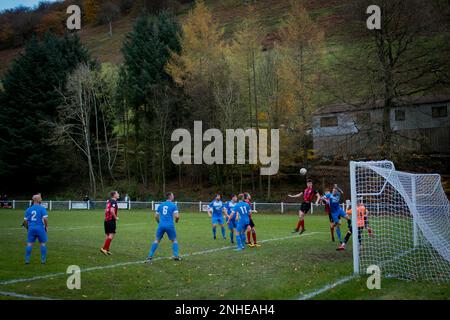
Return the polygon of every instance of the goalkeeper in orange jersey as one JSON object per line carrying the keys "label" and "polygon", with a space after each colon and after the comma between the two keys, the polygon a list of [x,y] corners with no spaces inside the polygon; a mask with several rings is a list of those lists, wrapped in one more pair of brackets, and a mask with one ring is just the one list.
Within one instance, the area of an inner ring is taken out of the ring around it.
{"label": "goalkeeper in orange jersey", "polygon": [[[374,236],[373,230],[371,228],[368,223],[368,219],[367,214],[368,212],[363,203],[362,200],[358,200],[357,207],[357,220],[358,236],[358,240],[361,247],[362,239],[362,233],[363,229],[367,229],[370,236]],[[352,234],[352,230],[351,219],[348,219],[348,226],[349,228],[343,242],[341,244],[336,250],[340,251],[345,250],[345,246],[349,239]],[[347,215],[351,216],[352,212],[350,207],[346,210]]]}

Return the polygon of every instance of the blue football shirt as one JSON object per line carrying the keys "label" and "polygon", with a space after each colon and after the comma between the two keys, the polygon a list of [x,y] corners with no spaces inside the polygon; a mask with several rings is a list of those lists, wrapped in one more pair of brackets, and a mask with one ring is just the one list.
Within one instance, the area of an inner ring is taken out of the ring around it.
{"label": "blue football shirt", "polygon": [[166,201],[161,203],[158,207],[156,211],[159,215],[160,216],[160,220],[159,225],[162,226],[174,226],[174,222],[173,215],[177,213],[178,213],[178,209],[176,204],[175,204],[171,201]]}
{"label": "blue football shirt", "polygon": [[29,208],[25,211],[24,219],[28,221],[28,225],[30,228],[43,227],[44,225],[43,219],[48,217],[47,211],[46,210],[43,206],[38,204],[34,204]]}

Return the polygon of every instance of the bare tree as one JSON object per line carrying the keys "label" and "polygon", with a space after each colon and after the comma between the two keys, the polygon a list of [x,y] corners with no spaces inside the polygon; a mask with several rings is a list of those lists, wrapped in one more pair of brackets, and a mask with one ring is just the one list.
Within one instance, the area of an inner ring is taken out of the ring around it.
{"label": "bare tree", "polygon": [[89,68],[86,64],[82,64],[68,77],[67,86],[67,93],[63,95],[63,102],[59,109],[59,122],[53,124],[54,128],[54,135],[51,141],[55,144],[60,144],[68,142],[72,143],[85,157],[87,163],[90,186],[90,190],[95,197],[97,192],[96,179],[93,162],[91,134],[90,130],[91,126],[91,120],[95,104],[94,79]]}
{"label": "bare tree", "polygon": [[[352,88],[352,99],[371,99],[375,104],[377,100],[382,100],[383,108],[383,114],[381,126],[382,138],[382,155],[390,158],[395,151],[392,143],[394,133],[391,128],[391,110],[395,106],[403,103],[406,98],[436,91],[449,86],[450,64],[448,58],[450,51],[450,45],[448,39],[438,34],[444,24],[442,14],[438,12],[432,1],[406,0],[359,0],[352,3],[345,12],[349,22],[351,42],[359,45],[348,44],[351,49],[340,55],[337,64],[342,72],[339,82],[344,83],[347,88]],[[381,30],[369,30],[366,26],[367,15],[366,10],[369,5],[378,5],[381,10]]]}
{"label": "bare tree", "polygon": [[109,36],[112,37],[112,21],[118,17],[120,16],[120,7],[116,4],[110,1],[103,3],[100,8],[99,14],[100,22],[103,23],[108,23],[109,27]]}

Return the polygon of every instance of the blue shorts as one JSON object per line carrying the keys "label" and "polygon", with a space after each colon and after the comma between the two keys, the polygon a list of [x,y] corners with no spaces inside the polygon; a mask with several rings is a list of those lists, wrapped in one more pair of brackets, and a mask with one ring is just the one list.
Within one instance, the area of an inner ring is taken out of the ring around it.
{"label": "blue shorts", "polygon": [[343,210],[341,207],[337,212],[331,213],[331,216],[334,223],[339,223],[339,219],[340,217],[345,218],[347,215]]}
{"label": "blue shorts", "polygon": [[44,227],[37,227],[39,228],[34,227],[28,229],[27,242],[29,243],[33,243],[36,241],[36,237],[40,243],[46,243],[48,239],[47,234]]}
{"label": "blue shorts", "polygon": [[237,224],[236,220],[230,220],[228,224],[228,227],[230,230],[235,229],[237,228]]}
{"label": "blue shorts", "polygon": [[163,237],[165,233],[168,235],[169,240],[175,240],[176,238],[176,231],[174,226],[158,226],[158,228],[156,232],[156,237],[159,242]]}
{"label": "blue shorts", "polygon": [[236,231],[240,233],[246,231],[248,226],[250,225],[248,221],[240,223],[242,222],[239,221],[237,225]]}
{"label": "blue shorts", "polygon": [[223,216],[212,216],[212,224],[221,224],[223,225],[224,223]]}

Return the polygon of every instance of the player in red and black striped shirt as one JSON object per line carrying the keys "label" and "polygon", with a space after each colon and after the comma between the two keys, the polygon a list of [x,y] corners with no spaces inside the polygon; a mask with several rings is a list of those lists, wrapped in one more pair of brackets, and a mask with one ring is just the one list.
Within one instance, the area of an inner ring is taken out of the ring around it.
{"label": "player in red and black striped shirt", "polygon": [[109,250],[110,245],[115,235],[116,231],[116,220],[118,220],[118,206],[117,201],[119,198],[119,193],[116,191],[112,191],[110,194],[110,198],[107,202],[105,213],[105,217],[104,226],[106,238],[103,246],[100,250],[103,254],[108,255],[113,254]]}
{"label": "player in red and black striped shirt", "polygon": [[299,193],[300,194],[292,195],[287,195],[294,198],[303,196],[304,201],[301,205],[299,212],[299,220],[295,229],[292,233],[297,233],[301,230],[300,234],[302,234],[305,230],[304,216],[311,208],[312,202],[314,198],[315,195],[316,197],[316,204],[320,199],[320,195],[318,191],[313,188],[313,184],[311,179],[307,179],[307,187],[304,191]]}
{"label": "player in red and black striped shirt", "polygon": [[[260,247],[261,245],[257,243],[256,236],[255,224],[254,223],[252,213],[256,213],[258,211],[254,210],[253,206],[251,202],[251,195],[247,192],[245,193],[244,194],[244,200],[252,209],[249,215],[250,226],[250,230],[247,230],[247,245],[250,247]],[[251,235],[253,239],[253,243],[252,245],[251,239]]]}

